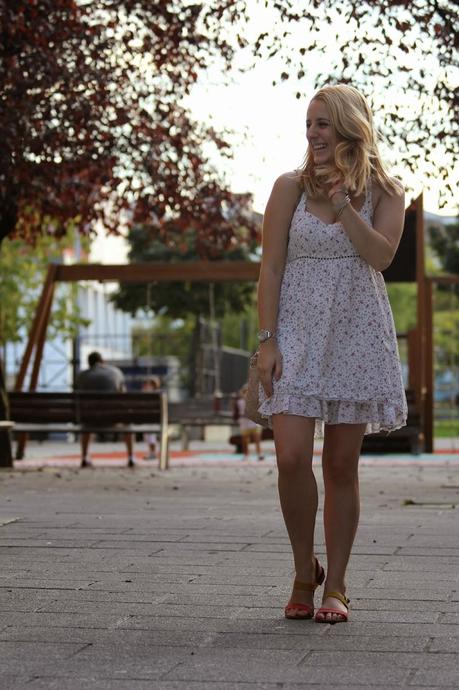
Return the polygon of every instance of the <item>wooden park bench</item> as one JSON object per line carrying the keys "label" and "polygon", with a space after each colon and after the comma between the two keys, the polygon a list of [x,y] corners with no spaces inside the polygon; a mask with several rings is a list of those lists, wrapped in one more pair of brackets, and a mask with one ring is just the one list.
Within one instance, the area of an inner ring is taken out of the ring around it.
{"label": "wooden park bench", "polygon": [[[5,424],[4,433],[22,434],[36,432],[47,434],[52,432],[75,433],[88,432],[117,434],[159,432],[160,438],[160,469],[167,469],[169,465],[169,429],[167,392],[160,390],[148,392],[61,392],[13,392],[9,394],[11,430]],[[22,459],[21,445],[19,441],[17,459]]]}

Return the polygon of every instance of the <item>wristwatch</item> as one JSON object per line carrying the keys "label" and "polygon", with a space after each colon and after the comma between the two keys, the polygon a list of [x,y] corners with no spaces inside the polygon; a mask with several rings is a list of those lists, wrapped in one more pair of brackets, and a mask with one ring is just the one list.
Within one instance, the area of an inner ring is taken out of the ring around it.
{"label": "wristwatch", "polygon": [[257,334],[258,339],[260,344],[265,342],[273,337],[274,337],[275,333],[274,331],[270,331],[265,329],[261,329]]}

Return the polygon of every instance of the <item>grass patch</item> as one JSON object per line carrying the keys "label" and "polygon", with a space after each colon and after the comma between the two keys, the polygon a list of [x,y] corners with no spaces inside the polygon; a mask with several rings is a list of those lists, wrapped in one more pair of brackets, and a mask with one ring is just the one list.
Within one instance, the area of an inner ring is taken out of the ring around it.
{"label": "grass patch", "polygon": [[434,422],[434,437],[440,438],[455,437],[459,437],[459,419],[455,419],[451,420],[439,420]]}

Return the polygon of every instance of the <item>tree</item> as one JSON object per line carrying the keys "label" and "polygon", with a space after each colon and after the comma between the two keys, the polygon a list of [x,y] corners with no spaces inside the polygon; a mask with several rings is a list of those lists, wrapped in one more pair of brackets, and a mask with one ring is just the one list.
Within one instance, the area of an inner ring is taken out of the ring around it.
{"label": "tree", "polygon": [[[459,284],[445,285],[441,283],[435,286],[434,301],[435,366],[437,370],[448,369],[453,376],[459,360],[459,306],[458,302],[459,294]],[[439,224],[429,226],[428,231],[430,238],[430,243],[441,264],[442,272],[451,275],[459,275],[459,221],[443,226]]]}
{"label": "tree", "polygon": [[[154,219],[159,226],[173,218],[184,227],[193,226],[197,236],[220,237],[219,224],[224,221],[223,208],[233,197],[202,151],[202,145],[210,143],[225,154],[229,146],[213,128],[195,123],[181,104],[203,68],[216,57],[229,67],[236,47],[221,32],[220,22],[231,22],[238,3],[217,2],[188,4],[166,0],[91,0],[83,3],[72,0],[0,0],[2,23],[2,66],[0,70],[2,139],[0,146],[0,236],[14,233],[29,240],[40,234],[65,235],[69,222],[77,222],[80,232],[91,233],[99,221],[107,231],[118,233],[123,215],[125,224]],[[51,217],[60,221],[51,227],[48,222]]]}
{"label": "tree", "polygon": [[[197,350],[199,346],[200,318],[222,318],[225,314],[245,312],[247,305],[252,304],[254,285],[247,283],[215,283],[159,282],[152,285],[138,284],[122,285],[112,298],[116,307],[135,315],[139,310],[162,317],[161,325],[171,334],[171,320],[183,318],[185,332],[189,333],[191,320],[192,330],[189,346],[187,387],[193,395],[194,389],[194,374]],[[129,258],[131,263],[152,261],[163,262],[181,262],[194,261],[204,252],[207,258],[233,260],[250,260],[250,250],[254,248],[248,228],[244,226],[232,227],[234,219],[238,220],[239,214],[229,212],[226,219],[230,226],[228,230],[234,236],[233,248],[224,252],[209,241],[201,240],[191,229],[184,233],[178,228],[170,228],[167,237],[170,241],[170,246],[164,242],[158,230],[150,227],[136,226],[129,232],[128,239],[130,245]],[[168,354],[178,354],[171,348]],[[248,219],[248,223],[256,221]],[[213,300],[214,314],[211,304]]]}
{"label": "tree", "polygon": [[[220,25],[232,22],[239,11],[237,2],[185,3],[167,0],[0,0],[1,37],[0,46],[0,239],[11,234],[33,244],[39,234],[60,238],[72,227],[89,236],[100,225],[108,232],[117,233],[123,225],[153,220],[162,238],[172,220],[181,228],[194,227],[198,251],[209,237],[220,247],[229,247],[232,241],[224,215],[226,205],[232,203],[233,196],[204,153],[203,144],[229,156],[228,143],[211,127],[195,123],[181,103],[202,70],[217,57],[228,69],[239,41],[224,37]],[[0,419],[6,416],[4,381],[0,368]]]}
{"label": "tree", "polygon": [[444,272],[451,275],[459,275],[459,221],[445,226],[430,226],[428,230],[431,245],[433,249],[440,261]]}
{"label": "tree", "polygon": [[[8,239],[4,241],[0,255],[0,351],[5,352],[6,344],[23,340],[25,335],[30,329],[35,312],[38,296],[45,279],[49,263],[62,261],[63,253],[72,247],[72,234],[59,240],[44,236],[39,238],[33,247],[18,239]],[[76,298],[76,284],[59,284],[57,288],[57,294],[54,300],[48,328],[52,338],[54,334],[73,336],[78,326],[87,322],[79,316]]]}
{"label": "tree", "polygon": [[[457,33],[458,9],[455,1],[415,0],[409,3],[402,0],[383,0],[379,2],[365,2],[361,0],[310,0],[306,3],[299,3],[295,0],[280,0],[266,5],[266,26],[276,26],[276,30],[264,29],[255,41],[255,55],[273,61],[274,83],[291,79],[298,99],[304,96],[305,83],[309,89],[313,77],[315,88],[328,83],[351,83],[367,94],[383,134],[395,152],[391,163],[397,163],[399,173],[402,165],[423,179],[423,187],[428,188],[440,178],[444,181],[439,200],[442,206],[457,193],[457,169],[459,106],[457,95],[458,68]],[[337,27],[337,21],[346,23],[346,30]],[[261,15],[257,23],[264,22]]]}

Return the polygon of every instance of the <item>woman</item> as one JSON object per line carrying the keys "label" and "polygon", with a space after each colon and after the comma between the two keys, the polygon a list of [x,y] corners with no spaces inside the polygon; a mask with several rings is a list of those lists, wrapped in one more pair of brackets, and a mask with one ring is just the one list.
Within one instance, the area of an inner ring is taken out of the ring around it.
{"label": "woman", "polygon": [[[308,149],[302,169],[277,178],[266,208],[263,227],[263,255],[258,290],[260,348],[257,367],[261,383],[260,413],[272,424],[277,456],[280,503],[292,547],[296,574],[292,594],[284,612],[287,618],[313,618],[313,590],[325,580],[322,607],[314,614],[317,622],[338,623],[348,619],[345,574],[359,518],[358,460],[364,434],[393,430],[406,424],[407,409],[393,319],[381,271],[389,266],[398,247],[404,223],[404,192],[400,183],[388,175],[381,161],[371,111],[363,96],[352,86],[338,85],[319,89],[309,105],[307,115]],[[327,557],[327,577],[314,554],[314,530],[318,498],[312,463],[314,434],[320,434],[324,423],[322,465],[325,491],[324,522]]]}

